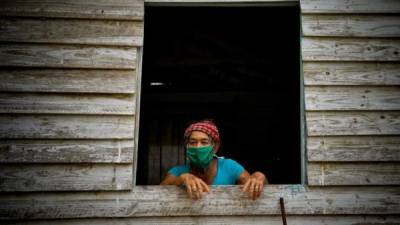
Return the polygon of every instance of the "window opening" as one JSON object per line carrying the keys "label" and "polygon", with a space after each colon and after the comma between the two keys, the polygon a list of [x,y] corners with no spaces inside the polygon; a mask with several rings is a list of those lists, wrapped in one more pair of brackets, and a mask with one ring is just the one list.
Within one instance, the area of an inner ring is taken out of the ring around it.
{"label": "window opening", "polygon": [[172,166],[185,163],[185,152],[183,144],[183,133],[189,121],[213,117],[220,131],[222,143],[218,155],[234,159],[244,166],[250,173],[258,170],[266,174],[270,183],[277,184],[295,184],[301,182],[300,110],[300,75],[299,10],[298,6],[284,7],[146,7],[141,97],[137,184],[142,185],[158,184]]}

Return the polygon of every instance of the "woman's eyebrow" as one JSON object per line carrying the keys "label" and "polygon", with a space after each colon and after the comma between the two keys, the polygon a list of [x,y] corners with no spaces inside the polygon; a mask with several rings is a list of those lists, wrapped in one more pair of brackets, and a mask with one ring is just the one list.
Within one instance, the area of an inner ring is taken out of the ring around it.
{"label": "woman's eyebrow", "polygon": [[196,140],[203,141],[208,141],[211,139],[207,138],[202,138],[198,139],[194,138],[190,138],[189,141],[198,141]]}

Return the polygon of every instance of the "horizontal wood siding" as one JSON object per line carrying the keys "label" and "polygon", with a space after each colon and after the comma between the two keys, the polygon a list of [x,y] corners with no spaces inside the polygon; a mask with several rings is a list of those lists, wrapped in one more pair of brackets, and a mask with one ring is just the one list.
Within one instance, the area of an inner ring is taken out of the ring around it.
{"label": "horizontal wood siding", "polygon": [[400,161],[400,138],[397,136],[325,136],[321,137],[309,137],[307,141],[308,159],[309,162],[373,162],[379,162],[383,161],[394,162]]}
{"label": "horizontal wood siding", "polygon": [[0,157],[0,192],[40,192],[44,195],[66,191],[78,192],[85,191],[123,191],[132,189],[135,157],[135,137],[137,69],[138,48],[143,45],[143,25],[144,5],[142,0],[83,1],[71,0],[64,1],[42,0],[5,1],[0,2],[0,80]]}
{"label": "horizontal wood siding", "polygon": [[[200,224],[221,225],[244,225],[282,225],[282,220],[281,216],[194,216],[192,217],[144,217],[112,219],[83,219],[61,220],[46,220],[15,222],[3,222],[4,225],[111,225],[131,225],[135,224],[150,225],[168,225],[172,224],[181,225],[196,225]],[[342,216],[339,220],[337,216],[287,216],[287,223],[291,225],[360,225],[360,224],[365,225],[394,225],[399,221],[400,217],[398,216]]]}
{"label": "horizontal wood siding", "polygon": [[10,113],[33,114],[86,114],[109,115],[107,114],[116,115],[134,115],[135,111],[135,95],[103,95],[95,94],[82,96],[74,94],[48,94],[42,93],[38,94],[24,93],[0,93],[0,113]]}
{"label": "horizontal wood siding", "polygon": [[90,191],[101,190],[127,190],[131,189],[132,181],[132,164],[122,165],[114,165],[110,164],[104,165],[87,165],[83,164],[77,165],[71,164],[59,165],[27,164],[25,165],[1,165],[0,170],[1,182],[0,187],[3,192],[14,192],[15,190],[28,192],[37,191],[82,191],[86,190]]}
{"label": "horizontal wood siding", "polygon": [[109,140],[4,140],[0,141],[0,163],[73,163],[133,163],[134,140],[119,140],[111,139]]}
{"label": "horizontal wood siding", "polygon": [[329,87],[321,86],[317,87],[307,86],[305,89],[305,99],[306,107],[309,111],[338,110],[400,110],[400,86],[386,87],[359,87],[355,86],[335,87]]}
{"label": "horizontal wood siding", "polygon": [[304,81],[307,136],[307,172],[308,184],[312,186],[343,186],[348,189],[371,185],[375,186],[400,185],[400,50],[400,24],[399,20],[400,6],[400,1],[394,0],[334,0],[330,1],[316,0],[301,0],[302,22],[303,37],[302,42],[302,52]]}
{"label": "horizontal wood siding", "polygon": [[111,193],[107,192],[85,193],[45,194],[40,193],[22,194],[10,194],[2,196],[0,203],[0,219],[44,219],[128,217],[157,216],[205,216],[218,215],[222,216],[233,215],[280,215],[279,198],[284,196],[286,212],[290,215],[355,215],[359,214],[368,215],[374,215],[397,214],[400,209],[400,193],[398,187],[305,187],[301,185],[267,185],[264,190],[263,194],[259,200],[255,201],[249,199],[246,194],[242,193],[239,186],[217,186],[211,187],[211,191],[198,201],[189,200],[186,193],[182,188],[171,186],[137,186],[130,192]]}
{"label": "horizontal wood siding", "polygon": [[306,86],[312,85],[335,86],[339,85],[344,86],[357,86],[370,85],[377,86],[396,85],[400,85],[400,63],[363,62],[317,62],[303,62],[304,82]]}
{"label": "horizontal wood siding", "polygon": [[65,0],[61,1],[47,0],[2,0],[0,10],[0,16],[36,17],[63,18],[77,18],[119,20],[143,20],[144,12],[144,7],[143,0],[88,0],[84,1],[78,0]]}
{"label": "horizontal wood siding", "polygon": [[371,184],[378,185],[397,185],[400,181],[400,176],[399,172],[400,168],[400,163],[308,163],[308,179],[309,185],[367,185]]}
{"label": "horizontal wood siding", "polygon": [[0,67],[4,66],[11,67],[34,67],[57,68],[82,68],[105,69],[135,69],[136,63],[136,47],[114,47],[92,46],[61,45],[17,44],[0,44]]}
{"label": "horizontal wood siding", "polygon": [[302,26],[303,34],[307,36],[320,36],[343,37],[400,37],[400,17],[396,15],[388,15],[384,16],[374,15],[365,15],[361,16],[357,15],[304,15],[302,18]]}
{"label": "horizontal wood siding", "polygon": [[344,112],[331,111],[327,112],[306,112],[306,120],[308,127],[308,136],[329,136],[352,135],[400,135],[400,112],[387,111],[367,112]]}
{"label": "horizontal wood siding", "polygon": [[341,14],[363,14],[376,13],[381,14],[388,13],[400,13],[400,2],[397,0],[342,0],[333,0],[329,1],[323,0],[300,0],[302,13],[305,14],[313,13],[320,14],[336,13]]}
{"label": "horizontal wood siding", "polygon": [[135,119],[134,116],[98,116],[94,115],[90,116],[75,115],[77,116],[63,115],[0,115],[0,138],[27,139],[130,139],[134,138]]}
{"label": "horizontal wood siding", "polygon": [[398,39],[363,39],[343,38],[311,37],[305,37],[302,41],[302,56],[304,61],[383,61],[400,61],[400,43]]}
{"label": "horizontal wood siding", "polygon": [[27,68],[25,69],[6,69],[0,70],[0,77],[2,81],[0,84],[0,91],[5,92],[28,92],[61,93],[99,93],[122,94],[134,94],[136,89],[136,70],[116,70],[82,69],[55,69],[39,68],[35,69]]}
{"label": "horizontal wood siding", "polygon": [[104,45],[135,46],[141,46],[143,38],[143,23],[140,21],[121,21],[99,20],[58,19],[28,19],[2,18],[0,21],[0,31],[2,34],[0,37],[0,41],[9,42],[45,43],[68,44],[81,44]]}

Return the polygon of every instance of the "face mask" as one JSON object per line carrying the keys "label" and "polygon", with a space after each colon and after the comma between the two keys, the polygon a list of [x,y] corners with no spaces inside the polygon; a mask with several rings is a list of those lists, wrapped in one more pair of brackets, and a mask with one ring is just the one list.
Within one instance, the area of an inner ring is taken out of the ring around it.
{"label": "face mask", "polygon": [[206,146],[200,147],[188,147],[187,150],[186,154],[193,166],[204,169],[208,167],[213,157],[213,147],[210,145]]}

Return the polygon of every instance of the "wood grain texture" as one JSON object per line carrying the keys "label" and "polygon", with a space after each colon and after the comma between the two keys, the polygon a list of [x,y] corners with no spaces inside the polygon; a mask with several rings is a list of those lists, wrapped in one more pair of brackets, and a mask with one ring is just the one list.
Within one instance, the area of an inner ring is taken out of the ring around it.
{"label": "wood grain texture", "polygon": [[365,62],[304,62],[303,67],[304,81],[305,85],[400,85],[400,64],[396,63],[387,63]]}
{"label": "wood grain texture", "polygon": [[0,163],[133,163],[134,140],[0,140]]}
{"label": "wood grain texture", "polygon": [[98,70],[60,69],[5,69],[0,71],[0,77],[1,81],[0,86],[0,91],[7,92],[46,92],[69,93],[112,93],[131,94],[135,93],[136,87],[136,70]]}
{"label": "wood grain texture", "polygon": [[306,110],[312,111],[315,110],[384,110],[400,110],[400,86],[384,87],[372,87],[368,86],[364,87],[361,86],[357,87],[353,86],[337,87],[317,87],[309,86],[305,88],[305,102]]}
{"label": "wood grain texture", "polygon": [[54,19],[36,19],[14,18],[1,18],[0,21],[0,41],[9,42],[45,43],[68,44],[108,45],[121,46],[143,46],[143,22],[129,21],[98,20]]}
{"label": "wood grain texture", "polygon": [[319,186],[332,185],[400,185],[400,163],[326,163],[309,163],[307,166],[308,185],[315,185]]}
{"label": "wood grain texture", "polygon": [[149,123],[148,129],[146,133],[146,137],[148,140],[148,146],[147,155],[148,153],[147,166],[145,172],[147,175],[146,180],[146,184],[154,185],[158,185],[160,182],[162,178],[161,177],[161,151],[160,144],[161,134],[160,123],[156,120],[151,120]]}
{"label": "wood grain texture", "polygon": [[400,136],[386,136],[382,137],[378,136],[368,136],[364,137],[360,136],[354,137],[344,136],[346,137],[309,137],[307,140],[307,154],[309,162],[357,162],[400,161]]}
{"label": "wood grain texture", "polygon": [[144,16],[144,0],[86,0],[88,1],[72,0],[57,1],[51,0],[2,0],[0,10],[0,15],[5,16],[36,17],[50,17],[73,18],[105,19],[134,20],[142,20]]}
{"label": "wood grain texture", "polygon": [[304,36],[319,36],[342,37],[400,37],[400,16],[366,15],[362,16],[358,15],[302,15],[302,30]]}
{"label": "wood grain texture", "polygon": [[306,112],[306,119],[308,135],[312,136],[359,135],[400,135],[400,112],[388,112],[382,111],[380,112]]}
{"label": "wood grain texture", "polygon": [[160,131],[159,131],[161,135],[160,146],[160,158],[161,158],[159,162],[160,164],[161,173],[160,177],[161,179],[159,182],[166,177],[168,171],[173,167],[177,165],[182,165],[179,161],[179,147],[177,143],[173,143],[176,141],[179,134],[174,134],[176,129],[176,126],[173,121],[170,122],[168,121],[161,123],[161,127]]}
{"label": "wood grain texture", "polygon": [[133,166],[131,164],[123,165],[114,165],[110,164],[96,165],[60,165],[29,164],[25,165],[0,165],[0,191],[5,192],[21,192],[44,191],[80,191],[87,190],[91,191],[100,190],[129,190],[132,186],[132,170]]}
{"label": "wood grain texture", "polygon": [[[28,221],[2,221],[3,225],[111,225],[132,225],[136,224],[149,225],[169,225],[173,224],[180,225],[228,225],[226,224],[235,225],[282,225],[282,220],[281,216],[206,216],[184,217],[148,217],[101,219],[74,219],[66,221],[64,220],[50,220]],[[362,225],[392,225],[400,223],[400,216],[287,216],[287,223],[291,225]]]}
{"label": "wood grain texture", "polygon": [[135,115],[135,95],[97,94],[75,95],[77,94],[48,94],[42,93],[38,94],[24,93],[0,93],[0,113],[12,113],[35,114],[85,114],[108,115]]}
{"label": "wood grain texture", "polygon": [[103,69],[135,69],[136,65],[136,47],[112,47],[91,46],[53,45],[23,44],[0,44],[0,66],[25,67],[36,67],[59,68],[96,68]]}
{"label": "wood grain texture", "polygon": [[330,1],[322,0],[300,0],[301,9],[302,13],[355,13],[400,13],[400,2],[397,0],[335,0],[328,0]]}
{"label": "wood grain texture", "polygon": [[78,115],[74,116],[60,115],[40,115],[36,116],[32,115],[0,115],[0,138],[12,138],[35,139],[130,139],[134,138],[135,118],[134,116],[84,116]]}
{"label": "wood grain texture", "polygon": [[397,39],[357,39],[347,38],[345,39],[337,38],[307,37],[302,40],[302,59],[305,61],[400,61],[400,41]]}
{"label": "wood grain texture", "polygon": [[398,187],[305,187],[301,185],[267,185],[264,189],[264,193],[258,201],[249,200],[245,194],[241,192],[239,186],[213,186],[210,193],[205,195],[203,199],[196,201],[190,200],[184,190],[174,186],[136,186],[129,192],[66,193],[4,194],[0,195],[0,219],[23,219],[90,218],[160,216],[175,216],[244,215],[248,216],[255,215],[280,215],[278,199],[284,196],[287,215],[352,215],[361,214],[366,215],[370,214],[375,215],[400,214],[400,191]]}

